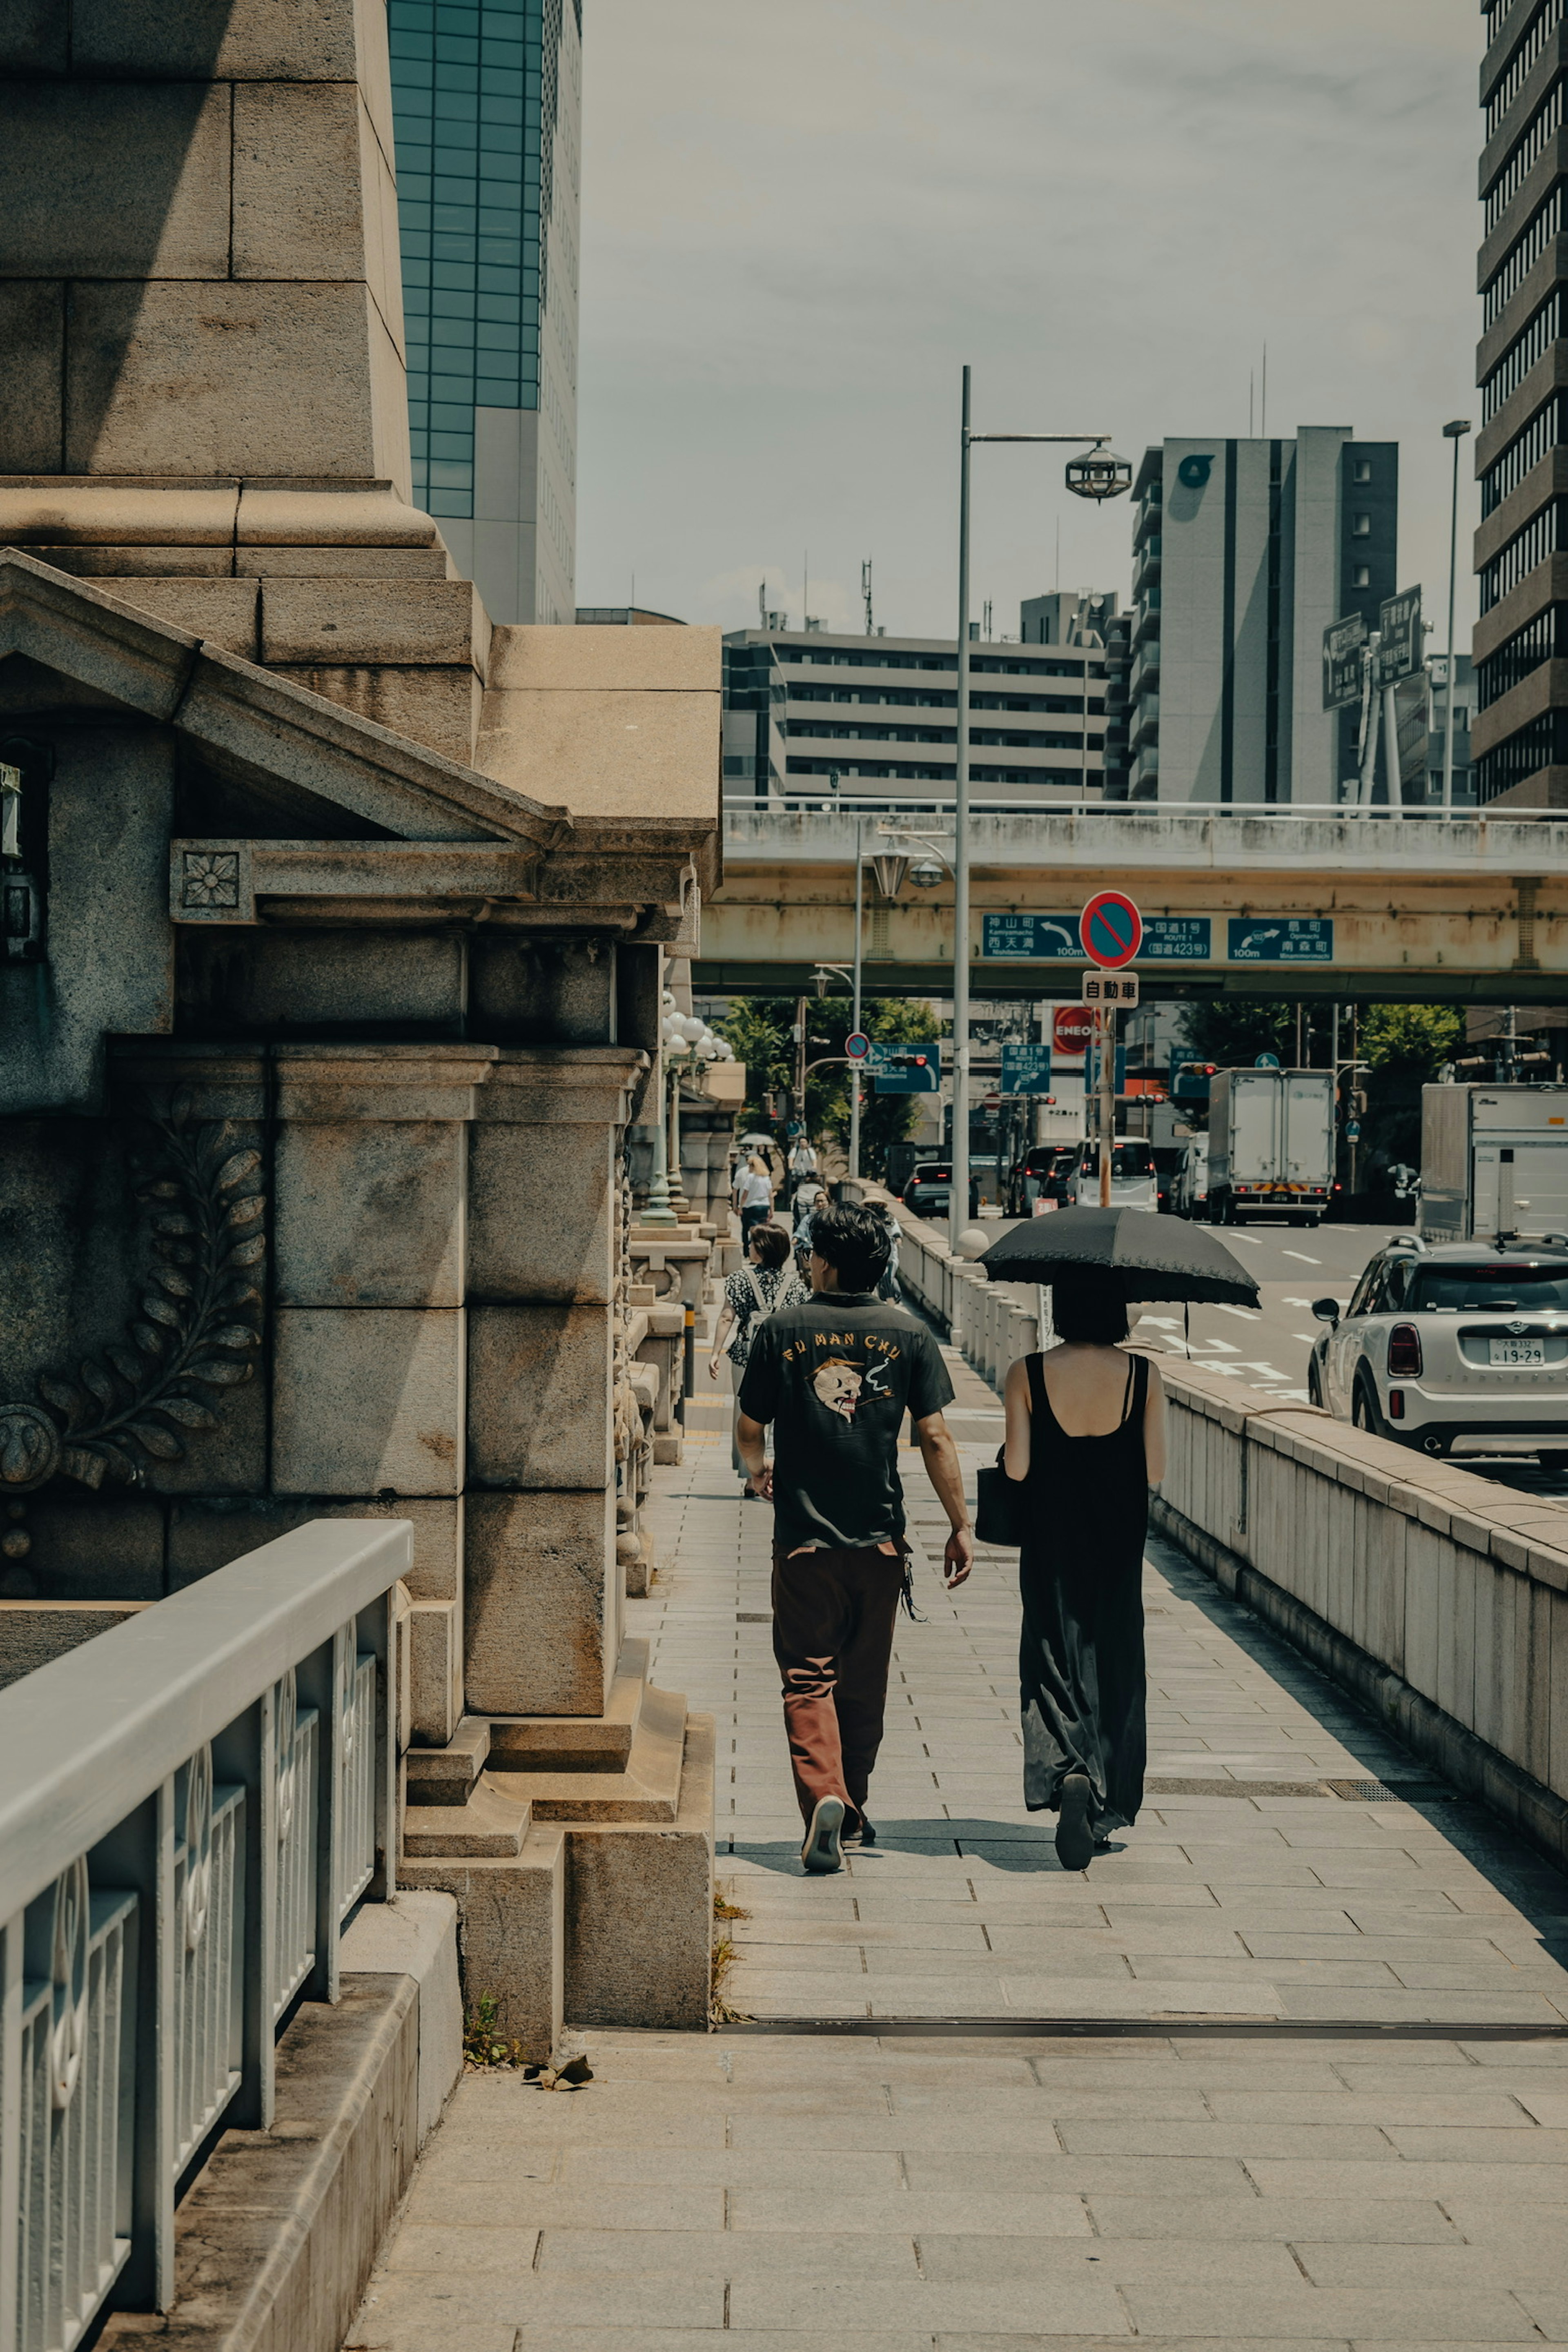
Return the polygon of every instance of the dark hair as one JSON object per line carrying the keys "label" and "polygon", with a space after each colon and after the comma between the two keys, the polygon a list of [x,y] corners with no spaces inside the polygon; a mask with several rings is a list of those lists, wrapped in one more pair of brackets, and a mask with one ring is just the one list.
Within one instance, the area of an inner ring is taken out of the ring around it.
{"label": "dark hair", "polygon": [[749,1243],[763,1265],[775,1268],[784,1265],[791,1251],[791,1238],[783,1227],[770,1222],[758,1222],[752,1231]]}
{"label": "dark hair", "polygon": [[842,1287],[853,1293],[874,1290],[887,1266],[892,1241],[886,1222],[879,1214],[862,1205],[837,1202],[814,1210],[811,1225],[811,1250],[838,1272]]}
{"label": "dark hair", "polygon": [[1052,1319],[1057,1336],[1063,1340],[1111,1346],[1126,1339],[1130,1331],[1123,1278],[1112,1270],[1088,1266],[1058,1274],[1052,1285]]}

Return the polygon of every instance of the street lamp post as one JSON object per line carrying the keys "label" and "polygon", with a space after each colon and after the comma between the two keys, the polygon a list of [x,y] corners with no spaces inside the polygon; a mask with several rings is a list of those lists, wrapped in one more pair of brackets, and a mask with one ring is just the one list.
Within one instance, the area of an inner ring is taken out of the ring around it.
{"label": "street lamp post", "polygon": [[1453,442],[1453,455],[1449,578],[1447,620],[1447,708],[1443,772],[1443,809],[1446,816],[1452,815],[1453,795],[1455,671],[1455,618],[1456,613],[1458,519],[1460,443],[1471,429],[1469,420],[1453,420],[1443,427],[1444,436]]}
{"label": "street lamp post", "polygon": [[1102,434],[977,434],[971,430],[971,368],[965,363],[962,373],[958,598],[957,707],[956,712],[953,983],[953,1105],[949,1246],[956,1256],[961,1234],[969,1221],[970,1162],[969,1139],[970,868],[969,685],[970,528],[971,447],[976,442],[1036,443],[1088,446],[1088,455],[1068,463],[1066,486],[1076,494],[1098,500],[1121,494],[1131,487],[1131,468],[1109,449],[1109,436]]}
{"label": "street lamp post", "polygon": [[[863,904],[864,884],[863,817],[856,816],[856,827],[854,941],[852,992],[852,1030],[859,1033],[862,1014]],[[860,1139],[862,1107],[860,1063],[857,1060],[850,1068],[850,1097],[849,1178],[857,1182],[860,1177]],[[868,587],[868,609],[869,613],[869,591]]]}

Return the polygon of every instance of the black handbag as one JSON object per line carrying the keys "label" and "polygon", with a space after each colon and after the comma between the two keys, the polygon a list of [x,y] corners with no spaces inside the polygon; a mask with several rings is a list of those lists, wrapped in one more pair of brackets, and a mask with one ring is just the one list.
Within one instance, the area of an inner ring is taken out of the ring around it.
{"label": "black handbag", "polygon": [[999,1447],[995,1465],[980,1469],[977,1475],[976,1538],[983,1544],[1005,1548],[1021,1546],[1026,1537],[1026,1483],[1010,1479],[1004,1467],[1005,1447]]}

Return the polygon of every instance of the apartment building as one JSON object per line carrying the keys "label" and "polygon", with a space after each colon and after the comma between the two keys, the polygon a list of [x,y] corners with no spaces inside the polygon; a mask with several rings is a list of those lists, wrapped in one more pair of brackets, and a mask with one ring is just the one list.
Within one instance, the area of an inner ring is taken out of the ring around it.
{"label": "apartment building", "polygon": [[[929,805],[955,787],[958,650],[954,640],[832,635],[782,627],[740,631],[725,638],[723,774],[725,796],[776,803],[818,802],[833,790],[903,807]],[[974,801],[1063,801],[1101,794],[1106,672],[1103,646],[1092,635],[1085,641],[976,640],[970,656],[970,777]],[[1046,618],[1035,607],[1065,605],[1067,599],[1036,599],[1023,608],[1037,630]],[[1114,593],[1097,600],[1114,613]]]}
{"label": "apartment building", "polygon": [[1477,354],[1481,417],[1475,447],[1482,510],[1475,544],[1480,610],[1473,639],[1477,709],[1471,740],[1479,800],[1523,807],[1568,807],[1568,222],[1563,218],[1568,146],[1564,105],[1568,42],[1563,0],[1498,0],[1484,11],[1487,45],[1479,82],[1486,130],[1479,178],[1485,221],[1478,273],[1483,331]]}
{"label": "apartment building", "polygon": [[1321,633],[1334,621],[1360,612],[1375,626],[1380,602],[1396,593],[1398,445],[1356,441],[1349,426],[1301,427],[1293,438],[1173,438],[1147,450],[1134,482],[1132,614],[1126,679],[1128,794],[1135,800],[1335,803],[1355,769],[1356,713],[1325,713],[1321,706]]}

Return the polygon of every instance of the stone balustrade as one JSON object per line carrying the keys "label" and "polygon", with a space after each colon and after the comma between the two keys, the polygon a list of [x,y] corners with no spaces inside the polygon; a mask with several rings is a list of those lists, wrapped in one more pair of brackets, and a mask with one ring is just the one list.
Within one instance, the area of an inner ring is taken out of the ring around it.
{"label": "stone balustrade", "polygon": [[[365,1980],[354,1978],[355,1912],[387,1912],[395,1895],[399,1755],[408,1739],[410,1522],[320,1519],[300,1528],[23,1676],[0,1696],[0,2347],[32,2352],[74,2343],[107,2304],[119,2315],[166,2310],[187,2293],[175,2219],[182,2183],[223,2126],[243,2126],[249,2142],[280,2126],[269,2208],[235,2221],[235,2194],[212,2191],[199,2229],[216,2305],[252,2291],[278,2325],[293,2294],[314,2293],[342,2336],[418,2143],[420,2063],[445,2074],[422,2085],[428,2124],[458,2070],[460,2045],[453,1904],[426,1897],[446,1936],[446,2016],[419,2017],[419,1993],[398,1960],[369,1959],[381,1988],[364,2049]],[[279,2036],[316,2039],[315,2101],[331,2108],[331,2037],[312,2021],[358,1987],[360,2017],[344,2016],[362,2091],[342,2107],[331,2158],[291,2138]],[[335,2200],[330,2259],[310,2288],[311,2218]],[[322,2164],[355,2176],[352,2197],[325,2179]]]}
{"label": "stone balustrade", "polygon": [[999,1391],[1012,1364],[1039,1346],[1039,1304],[1037,1286],[993,1282],[982,1267],[951,1254],[943,1233],[895,1201],[880,1188],[864,1183],[857,1189],[860,1198],[892,1207],[900,1229],[900,1280],[907,1295],[959,1346],[967,1360]]}
{"label": "stone balustrade", "polygon": [[1284,1405],[1205,1370],[1161,1361],[1170,1405],[1169,1468],[1153,1503],[1153,1519],[1247,1605],[1272,1622],[1457,1786],[1477,1795],[1562,1867],[1568,1853],[1568,1511],[1342,1423],[1311,1407]]}

